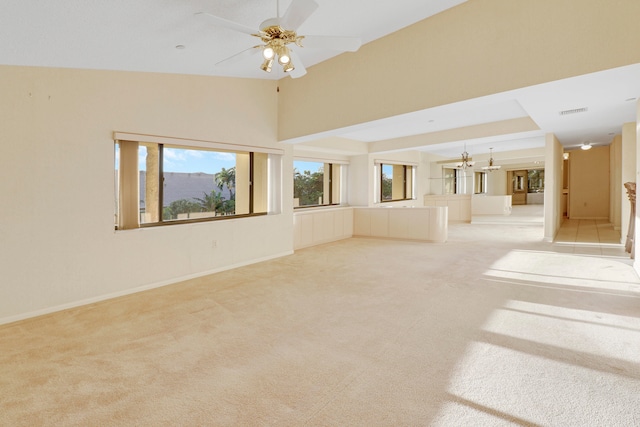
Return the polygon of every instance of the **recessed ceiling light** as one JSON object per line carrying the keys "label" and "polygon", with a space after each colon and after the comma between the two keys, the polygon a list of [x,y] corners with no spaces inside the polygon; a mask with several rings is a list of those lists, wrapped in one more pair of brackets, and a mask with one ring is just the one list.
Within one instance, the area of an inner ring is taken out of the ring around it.
{"label": "recessed ceiling light", "polygon": [[185,49],[185,46],[180,44],[178,45],[176,45],[175,48],[179,50]]}

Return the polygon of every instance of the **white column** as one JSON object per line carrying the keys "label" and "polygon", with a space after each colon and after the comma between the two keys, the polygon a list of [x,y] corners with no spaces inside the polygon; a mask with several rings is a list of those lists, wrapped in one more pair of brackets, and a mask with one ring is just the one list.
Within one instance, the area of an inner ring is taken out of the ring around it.
{"label": "white column", "polygon": [[544,204],[544,240],[550,242],[554,239],[556,234],[560,227],[563,215],[561,201],[563,181],[563,175],[562,171],[563,163],[563,150],[561,145],[554,134],[546,134],[545,157],[545,181]]}
{"label": "white column", "polygon": [[[640,100],[636,100],[636,145],[640,138]],[[636,226],[635,229],[634,242],[638,242],[640,235],[640,229],[637,225],[640,221],[639,216],[640,212],[638,211],[637,204],[637,198],[636,200],[636,215],[635,222]],[[636,150],[636,172],[635,176],[636,184],[639,180],[640,168],[640,150]],[[638,246],[636,243],[634,253],[634,267],[636,271],[640,274],[640,261],[638,258]]]}
{"label": "white column", "polygon": [[625,243],[629,225],[631,208],[626,190],[624,186],[624,182],[634,182],[636,179],[636,143],[637,139],[636,132],[636,123],[624,123],[622,130],[622,154],[620,192],[621,196],[620,199],[621,207],[620,211],[621,219],[621,243]]}

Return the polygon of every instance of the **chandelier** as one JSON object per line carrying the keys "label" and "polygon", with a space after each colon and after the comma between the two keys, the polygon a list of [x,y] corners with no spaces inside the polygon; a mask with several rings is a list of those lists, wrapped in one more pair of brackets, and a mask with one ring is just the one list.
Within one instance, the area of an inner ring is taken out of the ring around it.
{"label": "chandelier", "polygon": [[490,154],[489,165],[487,166],[482,167],[482,169],[487,171],[491,172],[495,170],[499,170],[501,167],[501,166],[493,164],[492,149],[491,147],[490,150]]}
{"label": "chandelier", "polygon": [[465,142],[464,151],[462,154],[461,162],[457,164],[457,167],[462,169],[465,170],[469,167],[473,167],[474,163],[466,150],[466,144]]}

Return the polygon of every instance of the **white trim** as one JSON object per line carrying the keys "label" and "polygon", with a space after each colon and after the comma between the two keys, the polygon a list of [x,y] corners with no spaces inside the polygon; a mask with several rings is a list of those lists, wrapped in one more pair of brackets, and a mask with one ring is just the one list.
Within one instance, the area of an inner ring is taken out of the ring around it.
{"label": "white trim", "polygon": [[349,165],[350,162],[346,160],[341,160],[328,158],[314,157],[304,157],[294,156],[293,159],[295,161],[319,162],[338,164]]}
{"label": "white trim", "polygon": [[160,144],[175,145],[189,147],[195,147],[213,149],[218,149],[228,151],[235,151],[258,152],[271,154],[284,155],[284,150],[280,149],[224,143],[211,141],[185,139],[181,138],[167,137],[152,135],[118,132],[113,132],[113,140],[120,140],[156,143]]}
{"label": "white trim", "polygon": [[608,222],[608,217],[585,217],[573,216],[573,214],[570,218],[570,219],[581,220],[607,220]]}
{"label": "white trim", "polygon": [[108,294],[42,309],[7,317],[0,318],[0,325],[2,325],[66,310],[83,306],[108,300],[132,294],[146,291],[182,282],[188,280],[205,276],[228,270],[287,256],[292,255],[295,251],[287,251],[282,253],[256,259],[202,272],[188,275],[124,290]]}
{"label": "white trim", "polygon": [[420,164],[419,163],[403,161],[395,161],[378,159],[374,159],[374,165],[384,164],[393,165],[403,165],[416,167]]}
{"label": "white trim", "polygon": [[283,165],[283,156],[277,156],[269,154],[267,162],[268,168],[267,198],[268,202],[267,209],[268,214],[281,214],[283,210],[283,205],[282,201],[283,197],[283,181],[282,177]]}

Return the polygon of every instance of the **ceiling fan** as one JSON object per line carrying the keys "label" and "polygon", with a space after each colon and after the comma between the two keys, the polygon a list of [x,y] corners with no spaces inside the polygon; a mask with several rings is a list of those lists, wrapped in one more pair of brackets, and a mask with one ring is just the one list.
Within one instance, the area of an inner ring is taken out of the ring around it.
{"label": "ceiling fan", "polygon": [[318,48],[341,51],[357,51],[361,45],[361,40],[357,37],[329,36],[297,35],[296,31],[313,13],[319,6],[315,0],[293,0],[282,17],[279,11],[279,0],[276,0],[277,17],[264,20],[260,25],[258,31],[242,24],[236,23],[206,12],[200,12],[196,15],[205,15],[212,19],[215,24],[259,38],[262,44],[251,47],[217,63],[216,66],[233,64],[262,52],[263,63],[260,67],[264,72],[270,72],[276,60],[283,67],[283,71],[290,74],[292,78],[298,78],[306,74],[306,69],[295,52],[296,48]]}

